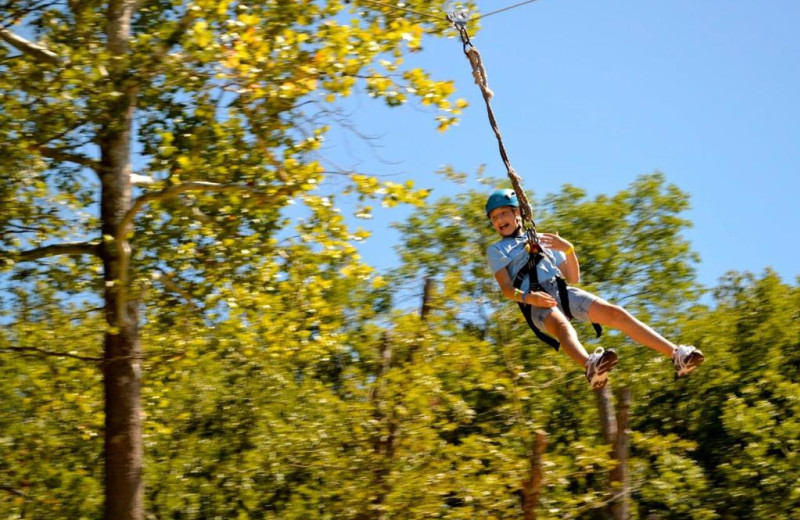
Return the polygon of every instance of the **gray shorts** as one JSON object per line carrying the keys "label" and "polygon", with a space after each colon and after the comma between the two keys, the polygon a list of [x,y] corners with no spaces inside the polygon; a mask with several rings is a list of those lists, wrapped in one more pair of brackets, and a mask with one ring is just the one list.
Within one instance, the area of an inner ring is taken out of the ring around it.
{"label": "gray shorts", "polygon": [[[600,299],[599,297],[586,291],[571,286],[567,288],[569,300],[570,311],[576,320],[589,322],[588,310],[592,303]],[[544,332],[546,332],[544,321],[546,317],[553,312],[553,308],[547,308],[531,306],[531,316],[535,325]],[[564,314],[564,310],[560,299],[556,281],[554,278],[544,282],[541,284],[549,294],[555,298],[558,304],[559,309]]]}

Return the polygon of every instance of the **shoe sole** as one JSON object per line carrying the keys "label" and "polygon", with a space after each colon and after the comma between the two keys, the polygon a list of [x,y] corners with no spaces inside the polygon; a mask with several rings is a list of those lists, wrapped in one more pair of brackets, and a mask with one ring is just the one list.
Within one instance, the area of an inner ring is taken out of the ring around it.
{"label": "shoe sole", "polygon": [[603,354],[597,366],[597,371],[594,373],[590,382],[591,387],[596,390],[603,388],[608,383],[608,373],[615,367],[618,362],[618,355],[612,350],[606,350]]}
{"label": "shoe sole", "polygon": [[679,378],[680,377],[687,375],[704,362],[705,358],[703,354],[697,351],[690,354],[684,366],[677,373]]}

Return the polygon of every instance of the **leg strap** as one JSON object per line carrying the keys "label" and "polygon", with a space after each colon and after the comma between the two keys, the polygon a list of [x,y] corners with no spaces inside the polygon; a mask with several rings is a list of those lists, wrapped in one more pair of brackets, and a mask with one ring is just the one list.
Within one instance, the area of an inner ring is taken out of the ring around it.
{"label": "leg strap", "polygon": [[532,313],[532,306],[518,302],[519,307],[529,326],[537,337],[540,340],[558,351],[560,347],[560,343],[556,339],[541,331],[534,323],[531,315]]}
{"label": "leg strap", "polygon": [[[530,291],[539,291],[543,289],[539,283],[536,268],[538,262],[541,258],[541,252],[530,256],[528,263],[518,272],[513,282],[514,288],[519,289],[523,281],[526,277],[530,277]],[[534,323],[532,317],[532,306],[517,301],[519,307],[529,326],[537,337],[539,339],[556,350],[560,349],[560,343],[554,338],[541,331]],[[567,318],[570,320],[575,319],[570,310],[568,290],[567,289],[568,285],[562,277],[558,276],[556,279],[561,305]],[[602,334],[602,327],[596,323],[591,323],[598,339]]]}
{"label": "leg strap", "polygon": [[[518,273],[513,282],[514,289],[519,289],[523,281],[526,277],[530,277],[530,291],[537,291],[542,289],[538,282],[538,277],[536,273],[536,266],[541,258],[541,253],[530,256],[528,262]],[[548,335],[536,327],[532,318],[532,306],[517,301],[519,307],[529,326],[538,339],[555,349],[559,350],[560,344],[556,339]]]}

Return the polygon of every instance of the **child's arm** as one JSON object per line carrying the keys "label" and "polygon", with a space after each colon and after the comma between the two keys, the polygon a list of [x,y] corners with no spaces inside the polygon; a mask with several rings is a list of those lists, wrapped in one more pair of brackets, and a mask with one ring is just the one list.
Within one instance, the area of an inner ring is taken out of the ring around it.
{"label": "child's arm", "polygon": [[545,292],[533,292],[521,293],[515,290],[511,279],[507,271],[504,267],[495,273],[495,277],[500,287],[502,292],[505,297],[514,301],[525,303],[538,307],[555,307],[557,304],[554,298]]}
{"label": "child's arm", "polygon": [[580,281],[580,265],[573,245],[569,242],[562,238],[558,234],[542,233],[540,236],[540,241],[543,246],[566,253],[566,260],[558,266],[567,282],[574,285]]}

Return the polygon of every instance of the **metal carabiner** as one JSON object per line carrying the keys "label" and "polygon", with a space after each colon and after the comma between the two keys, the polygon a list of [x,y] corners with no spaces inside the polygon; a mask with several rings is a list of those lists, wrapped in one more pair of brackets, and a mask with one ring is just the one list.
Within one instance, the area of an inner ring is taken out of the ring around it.
{"label": "metal carabiner", "polygon": [[466,25],[471,16],[469,12],[465,10],[458,11],[451,11],[447,13],[446,17],[458,31],[462,41],[464,52],[466,53],[468,47],[474,47],[471,42],[467,32]]}

